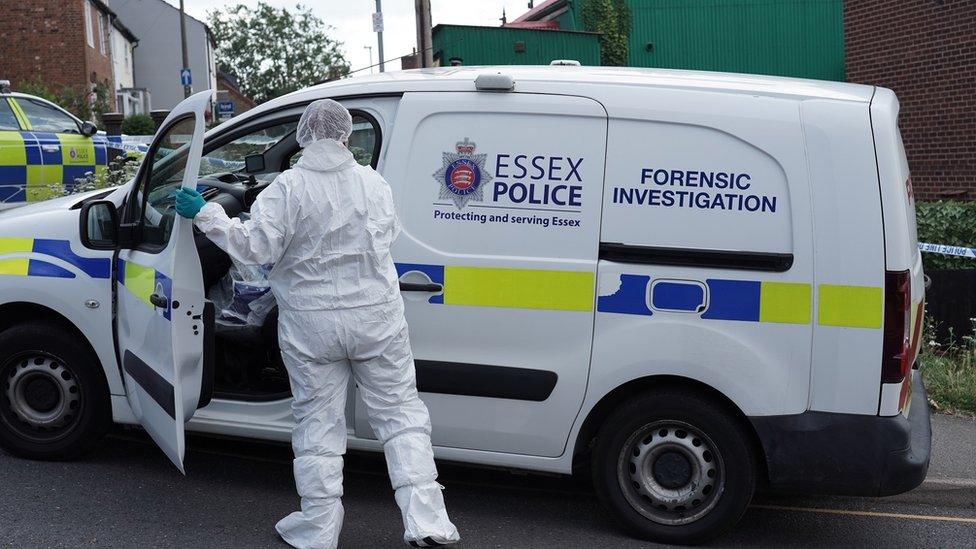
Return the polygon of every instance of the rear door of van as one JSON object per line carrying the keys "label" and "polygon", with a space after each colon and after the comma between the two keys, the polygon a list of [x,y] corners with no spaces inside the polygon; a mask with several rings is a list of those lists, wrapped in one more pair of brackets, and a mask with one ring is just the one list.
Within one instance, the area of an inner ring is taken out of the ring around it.
{"label": "rear door of van", "polygon": [[[906,155],[898,125],[899,103],[893,91],[883,88],[877,88],[871,104],[870,112],[877,162],[877,174],[880,187],[884,225],[885,267],[888,285],[901,285],[902,288],[886,288],[886,297],[892,301],[891,307],[907,307],[907,313],[897,314],[893,311],[886,312],[886,317],[891,316],[891,326],[886,326],[886,332],[893,332],[890,337],[898,336],[899,342],[887,342],[886,355],[900,355],[883,357],[880,403],[878,413],[883,416],[907,414],[911,401],[912,380],[917,371],[912,368],[918,355],[923,324],[925,293],[921,254],[918,248],[916,226],[914,194]],[[893,302],[903,299],[907,302],[901,304]]]}

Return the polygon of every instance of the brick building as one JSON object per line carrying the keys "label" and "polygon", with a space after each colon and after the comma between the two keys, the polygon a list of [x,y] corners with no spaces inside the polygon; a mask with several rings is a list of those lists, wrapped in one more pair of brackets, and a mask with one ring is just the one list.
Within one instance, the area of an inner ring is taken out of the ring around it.
{"label": "brick building", "polygon": [[844,7],[846,58],[846,74],[849,81],[875,84],[893,89],[901,102],[900,123],[909,161],[915,193],[921,199],[955,198],[976,200],[976,1],[965,0],[847,0]]}
{"label": "brick building", "polygon": [[131,53],[131,47],[139,41],[117,18],[116,14],[101,0],[10,0],[0,2],[0,19],[3,23],[3,38],[0,42],[0,78],[11,80],[13,90],[26,83],[40,82],[52,89],[65,87],[88,94],[98,82],[107,86],[109,109],[115,109],[115,64],[113,60],[113,45],[120,43],[112,37],[119,34]]}

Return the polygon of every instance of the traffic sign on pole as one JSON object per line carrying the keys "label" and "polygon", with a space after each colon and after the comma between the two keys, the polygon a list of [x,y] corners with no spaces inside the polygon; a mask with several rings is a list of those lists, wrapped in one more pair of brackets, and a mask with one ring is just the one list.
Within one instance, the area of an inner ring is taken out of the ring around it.
{"label": "traffic sign on pole", "polygon": [[182,86],[192,86],[192,77],[190,68],[183,68],[180,72],[180,78]]}

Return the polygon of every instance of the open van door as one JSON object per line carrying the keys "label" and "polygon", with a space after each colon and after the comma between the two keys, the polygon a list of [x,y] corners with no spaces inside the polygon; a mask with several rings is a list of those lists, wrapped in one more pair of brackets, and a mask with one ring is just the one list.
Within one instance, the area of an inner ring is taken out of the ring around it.
{"label": "open van door", "polygon": [[213,373],[205,356],[206,326],[212,325],[212,304],[205,302],[200,263],[194,242],[192,222],[177,215],[173,195],[180,187],[196,188],[206,125],[205,114],[210,105],[211,91],[205,91],[187,98],[172,111],[160,127],[143,162],[125,206],[120,234],[122,238],[116,261],[115,277],[117,346],[128,400],[136,417],[172,462],[182,471],[185,446],[184,425],[197,409],[208,402],[211,394]]}

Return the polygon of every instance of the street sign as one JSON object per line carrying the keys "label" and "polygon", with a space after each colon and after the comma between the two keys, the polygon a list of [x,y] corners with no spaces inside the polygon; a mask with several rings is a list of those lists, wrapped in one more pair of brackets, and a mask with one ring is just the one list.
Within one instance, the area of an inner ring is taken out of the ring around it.
{"label": "street sign", "polygon": [[383,32],[383,16],[382,12],[376,12],[372,14],[373,32]]}
{"label": "street sign", "polygon": [[229,119],[233,117],[235,113],[235,105],[233,101],[218,101],[217,106],[217,114],[218,120],[225,120]]}
{"label": "street sign", "polygon": [[181,84],[185,87],[192,85],[192,81],[191,70],[188,68],[183,68],[180,72],[180,76]]}

